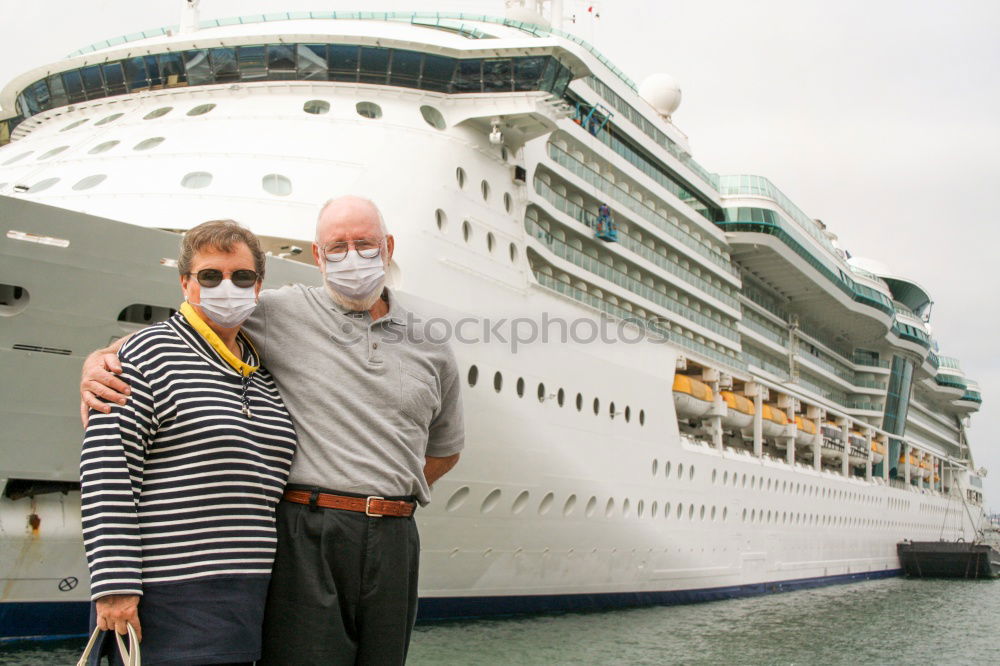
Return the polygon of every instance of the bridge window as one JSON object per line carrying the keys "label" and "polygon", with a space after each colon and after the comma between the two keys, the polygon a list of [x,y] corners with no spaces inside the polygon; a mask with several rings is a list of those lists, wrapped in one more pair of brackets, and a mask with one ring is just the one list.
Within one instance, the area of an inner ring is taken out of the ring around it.
{"label": "bridge window", "polygon": [[426,90],[438,92],[447,92],[457,65],[455,59],[429,54],[424,56],[424,61],[420,87]]}
{"label": "bridge window", "polygon": [[101,73],[101,67],[97,65],[85,67],[80,70],[82,78],[84,95],[89,99],[95,99],[105,96],[103,89],[104,83],[104,79]]}
{"label": "bridge window", "polygon": [[297,49],[297,79],[304,80],[327,80],[327,45],[323,44],[298,44]]}
{"label": "bridge window", "polygon": [[267,45],[268,78],[274,80],[294,79],[296,70],[296,60],[295,47],[292,45],[273,45]]}
{"label": "bridge window", "polygon": [[238,64],[236,58],[236,53],[234,48],[212,48],[209,53],[209,58],[212,77],[216,83],[234,82],[240,80]]}
{"label": "bridge window", "polygon": [[356,82],[358,78],[358,73],[360,46],[330,45],[328,51],[329,80],[334,81],[341,81]]}
{"label": "bridge window", "polygon": [[364,83],[385,84],[387,79],[389,58],[390,50],[386,48],[368,47],[362,47],[361,52],[360,82]]}
{"label": "bridge window", "polygon": [[237,57],[241,80],[244,81],[250,81],[265,80],[267,72],[265,58],[265,46],[242,46],[237,48]]}
{"label": "bridge window", "polygon": [[184,59],[184,65],[189,85],[204,85],[213,83],[211,68],[207,49],[185,51],[183,55]]}
{"label": "bridge window", "polygon": [[[108,95],[113,95],[124,94],[126,91],[125,80],[122,66],[120,62],[114,62],[102,65],[101,70],[104,80],[104,86]],[[97,96],[104,97],[104,93]]]}
{"label": "bridge window", "polygon": [[399,50],[393,50],[390,68],[390,85],[413,88],[417,87],[421,72],[422,58],[420,53],[411,51]]}

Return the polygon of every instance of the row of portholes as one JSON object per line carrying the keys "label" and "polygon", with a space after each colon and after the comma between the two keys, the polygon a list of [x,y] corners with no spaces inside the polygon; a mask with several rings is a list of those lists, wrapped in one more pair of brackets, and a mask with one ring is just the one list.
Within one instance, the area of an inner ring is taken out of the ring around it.
{"label": "row of portholes", "polygon": [[[447,126],[443,116],[436,108],[423,104],[419,109],[422,117],[427,124],[439,130],[444,130]],[[371,119],[377,119],[382,117],[382,109],[377,103],[362,101],[355,105],[356,112],[363,117]],[[327,100],[308,100],[303,105],[303,112],[315,115],[322,115],[328,113],[332,107]]]}
{"label": "row of portholes", "polygon": [[927,529],[934,526],[923,525],[901,521],[895,521],[854,516],[838,516],[830,514],[814,514],[802,512],[790,512],[784,511],[744,508],[740,519],[745,523],[795,525],[829,527],[861,528],[882,529],[896,527],[905,527],[917,529]]}
{"label": "row of portholes", "polygon": [[[619,504],[613,496],[602,502],[592,494],[583,507],[583,515],[590,519],[600,512],[606,520],[613,518],[620,513],[622,518],[643,517],[656,518],[661,515],[661,504],[657,501],[653,501],[648,504],[648,514],[646,500],[640,499],[633,503],[630,498],[623,499]],[[674,505],[665,501],[662,505],[662,517],[667,519],[674,517],[681,519],[686,516],[690,521],[695,519],[727,522],[728,518],[728,508],[711,505],[701,505],[678,503]],[[454,491],[445,504],[445,511],[454,512],[465,504],[471,493],[469,486],[464,486]],[[482,514],[488,514],[495,510],[500,503],[503,493],[501,489],[495,488],[483,499],[479,509]],[[509,509],[512,515],[522,514],[531,502],[531,491],[523,490],[515,497]],[[537,514],[543,516],[549,514],[556,504],[554,492],[547,492],[537,504]],[[561,512],[563,517],[572,517],[578,506],[582,503],[576,494],[569,494],[562,503]]]}
{"label": "row of portholes", "polygon": [[[163,137],[152,137],[143,140],[133,146],[133,150],[138,151],[143,151],[148,150],[160,145],[166,139]],[[98,154],[106,152],[121,143],[117,140],[112,140],[98,144],[89,150],[87,154]],[[38,157],[37,161],[45,161],[63,152],[69,148],[67,144],[49,150]],[[35,151],[29,151],[20,154],[4,162],[2,166],[10,165],[18,162],[30,156]]]}
{"label": "row of portholes", "polygon": [[[539,382],[537,386],[536,395],[539,402],[555,399],[559,407],[563,407],[566,401],[566,391],[561,387],[554,393],[548,393],[544,383]],[[632,411],[630,406],[626,406],[623,411],[616,411],[615,401],[609,404],[608,414],[611,419],[623,415],[627,423],[632,419]],[[469,387],[475,387],[478,382],[479,370],[476,365],[471,365],[468,372],[467,379]],[[495,371],[493,379],[493,387],[496,393],[501,393],[503,385],[503,374],[499,371]],[[518,397],[525,396],[526,385],[523,378],[518,378],[514,388]],[[584,399],[582,393],[576,393],[575,404],[577,411],[583,411]],[[600,399],[595,397],[592,404],[594,415],[599,415],[601,411]],[[639,425],[645,425],[645,414],[644,409],[640,409],[638,415]]]}
{"label": "row of portholes", "polygon": [[[448,219],[443,210],[437,209],[435,213],[436,226],[440,232],[445,233],[448,227]],[[471,223],[466,219],[462,225],[463,240],[467,243],[471,241],[474,235]],[[487,251],[492,254],[496,245],[495,235],[491,232],[487,232],[486,239]],[[511,263],[516,263],[518,256],[518,250],[516,244],[512,242],[509,245],[508,252]]]}
{"label": "row of portholes", "polygon": [[[491,194],[491,188],[487,180],[483,179],[480,185],[480,191],[484,201],[488,202]],[[456,167],[456,179],[460,189],[463,189],[466,181],[466,171],[461,167]],[[503,203],[506,212],[510,213],[512,209],[513,203],[512,198],[509,192],[505,192],[503,196]]]}
{"label": "row of portholes", "polygon": [[[267,174],[262,179],[262,186],[265,191],[277,196],[286,196],[292,192],[291,181],[285,176],[278,174]],[[181,186],[190,189],[201,189],[209,186],[213,180],[213,174],[206,172],[192,172],[183,176],[181,180]],[[72,186],[72,190],[79,191],[90,189],[104,182],[107,178],[107,174],[95,174],[83,178]],[[20,189],[24,186],[16,186],[15,190],[36,194],[49,189],[61,181],[60,177],[52,177],[41,180],[28,188]]]}
{"label": "row of portholes", "polygon": [[[212,103],[198,105],[188,110],[186,115],[192,117],[206,114],[216,108],[216,104]],[[174,107],[168,106],[156,109],[143,116],[144,121],[163,117],[172,111]],[[101,126],[109,124],[121,118],[125,114],[122,112],[117,112],[102,118],[94,123],[95,126]],[[69,131],[81,126],[89,121],[89,118],[84,118],[72,122],[60,130],[62,132]]]}

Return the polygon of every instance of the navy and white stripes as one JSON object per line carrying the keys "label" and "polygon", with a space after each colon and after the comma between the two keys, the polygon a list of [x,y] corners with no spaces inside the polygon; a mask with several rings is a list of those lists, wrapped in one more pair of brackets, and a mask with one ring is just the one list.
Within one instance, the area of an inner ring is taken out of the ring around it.
{"label": "navy and white stripes", "polygon": [[[180,313],[133,336],[119,352],[124,377],[133,391],[125,406],[115,406],[109,415],[92,412],[82,448],[81,471],[84,540],[91,573],[91,592],[94,599],[109,594],[143,594],[143,586],[221,576],[269,576],[275,549],[274,511],[287,478],[295,446],[295,434],[288,414],[270,375],[262,369],[245,378],[216,352]],[[259,363],[249,344],[242,360],[251,365]],[[244,413],[243,392],[245,381],[251,416]]]}

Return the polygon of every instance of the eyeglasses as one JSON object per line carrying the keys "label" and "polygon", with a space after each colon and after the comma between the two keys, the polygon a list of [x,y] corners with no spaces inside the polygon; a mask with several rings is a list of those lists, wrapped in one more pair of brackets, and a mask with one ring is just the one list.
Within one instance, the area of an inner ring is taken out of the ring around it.
{"label": "eyeglasses", "polygon": [[360,257],[367,259],[371,259],[379,256],[384,238],[378,238],[376,239],[360,239],[330,243],[324,247],[324,252],[328,260],[332,262],[338,262],[344,260],[352,246]]}
{"label": "eyeglasses", "polygon": [[[224,274],[221,270],[208,268],[200,270],[196,273],[188,273],[188,275],[195,275],[199,284],[203,287],[210,288],[217,287],[224,278]],[[242,288],[247,288],[255,285],[258,280],[258,275],[254,270],[246,269],[242,269],[231,272],[230,278],[235,286]]]}

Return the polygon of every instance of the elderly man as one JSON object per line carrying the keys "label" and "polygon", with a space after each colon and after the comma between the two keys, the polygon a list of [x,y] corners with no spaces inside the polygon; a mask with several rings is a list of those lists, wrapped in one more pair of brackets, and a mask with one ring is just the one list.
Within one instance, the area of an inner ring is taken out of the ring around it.
{"label": "elderly man", "polygon": [[[423,331],[408,331],[414,323],[384,282],[395,244],[373,202],[350,196],[328,201],[320,212],[312,251],[325,280],[323,287],[294,286],[261,292],[258,308],[244,326],[275,381],[296,426],[299,442],[284,499],[277,508],[278,544],[264,624],[264,662],[270,664],[403,664],[416,614],[419,538],[413,516],[416,505],[429,502],[429,486],[454,466],[465,441],[456,361],[447,345],[433,343]],[[98,398],[118,401],[127,388],[112,374],[119,371],[113,348],[93,353],[84,366],[83,403],[104,412],[109,408]]]}

